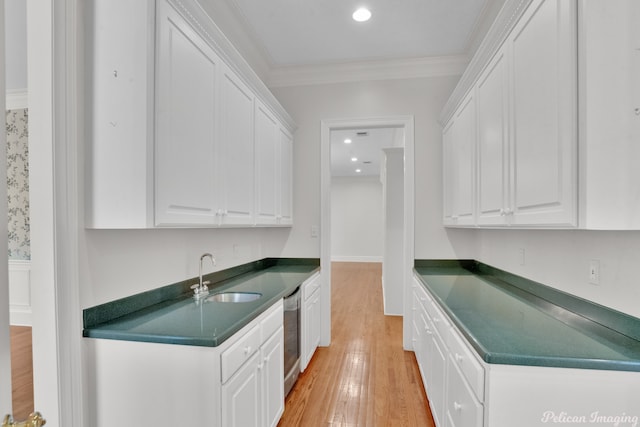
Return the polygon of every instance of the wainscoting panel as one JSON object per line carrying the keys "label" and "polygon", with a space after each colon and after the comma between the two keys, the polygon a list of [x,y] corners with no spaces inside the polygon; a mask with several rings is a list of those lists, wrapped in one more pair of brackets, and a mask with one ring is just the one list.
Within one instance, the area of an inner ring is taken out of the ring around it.
{"label": "wainscoting panel", "polygon": [[9,282],[10,324],[18,326],[31,326],[32,322],[31,295],[30,276],[30,261],[16,260],[9,260]]}

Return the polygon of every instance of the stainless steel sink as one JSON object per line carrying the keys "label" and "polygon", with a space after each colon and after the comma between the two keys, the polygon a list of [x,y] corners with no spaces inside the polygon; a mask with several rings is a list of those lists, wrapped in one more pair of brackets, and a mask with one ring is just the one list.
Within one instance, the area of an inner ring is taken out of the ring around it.
{"label": "stainless steel sink", "polygon": [[226,302],[237,303],[248,302],[256,300],[262,297],[262,293],[248,292],[223,292],[211,295],[206,298],[206,301],[221,302]]}

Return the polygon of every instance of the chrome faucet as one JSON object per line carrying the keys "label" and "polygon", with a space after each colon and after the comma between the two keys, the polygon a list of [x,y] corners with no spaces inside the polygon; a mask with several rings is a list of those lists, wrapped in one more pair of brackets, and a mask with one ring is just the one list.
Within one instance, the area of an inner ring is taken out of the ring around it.
{"label": "chrome faucet", "polygon": [[194,291],[194,298],[197,300],[207,295],[209,292],[207,285],[211,282],[207,281],[203,282],[202,276],[202,272],[203,260],[206,258],[210,258],[213,266],[215,266],[216,262],[212,254],[208,253],[204,253],[200,258],[199,267],[199,283],[192,285],[191,287]]}

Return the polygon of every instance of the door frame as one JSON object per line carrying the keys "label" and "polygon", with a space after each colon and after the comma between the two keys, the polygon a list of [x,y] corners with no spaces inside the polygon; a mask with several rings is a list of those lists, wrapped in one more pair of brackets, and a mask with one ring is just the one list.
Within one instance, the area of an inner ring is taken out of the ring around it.
{"label": "door frame", "polygon": [[82,0],[27,0],[27,33],[29,132],[30,180],[32,279],[34,394],[35,409],[41,412],[47,421],[47,426],[83,426],[83,408],[82,317],[79,293],[79,231],[82,223],[79,218],[81,195],[79,189],[81,170],[79,137],[82,133],[82,22]]}
{"label": "door frame", "polygon": [[392,127],[404,129],[404,216],[403,283],[404,302],[403,307],[403,347],[411,350],[410,321],[410,297],[412,272],[414,261],[414,190],[415,186],[414,177],[414,118],[411,114],[404,116],[392,116],[334,119],[321,120],[321,145],[320,149],[321,167],[321,208],[320,257],[322,284],[321,304],[322,320],[320,345],[327,346],[331,343],[331,168],[331,130],[338,130],[370,128],[387,128]]}
{"label": "door frame", "polygon": [[[8,257],[5,256],[5,262],[0,263],[0,310],[0,380],[0,417],[12,412],[12,395],[10,339],[10,319],[8,273]],[[5,35],[4,0],[0,0],[0,94],[2,94],[0,102],[1,111],[5,111],[5,95],[6,91],[5,82]],[[0,200],[4,201],[0,205],[0,223],[7,224],[8,207],[6,201],[7,185],[0,186]],[[0,147],[6,147],[6,131],[5,114],[1,114],[0,122],[1,129],[0,136]],[[2,149],[0,153],[0,176],[6,177],[6,150]],[[0,233],[0,247],[7,247],[8,241],[7,232]],[[3,380],[9,377],[9,381]]]}

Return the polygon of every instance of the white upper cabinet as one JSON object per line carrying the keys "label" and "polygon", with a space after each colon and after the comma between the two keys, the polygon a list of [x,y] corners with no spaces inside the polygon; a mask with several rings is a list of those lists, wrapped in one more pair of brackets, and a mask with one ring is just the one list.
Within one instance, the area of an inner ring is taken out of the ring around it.
{"label": "white upper cabinet", "polygon": [[511,133],[512,146],[511,155],[513,165],[512,208],[506,213],[513,216],[511,222],[516,225],[576,226],[577,222],[576,200],[577,196],[577,151],[576,104],[577,85],[576,62],[576,13],[575,0],[538,0],[533,2],[520,20],[507,42],[507,47],[511,48],[512,83],[510,98],[512,124]]}
{"label": "white upper cabinet", "polygon": [[293,222],[293,148],[293,138],[289,132],[284,128],[280,126],[279,131],[280,142],[279,140],[279,162],[278,169],[280,176],[278,180],[279,184],[278,203],[277,205],[278,209],[277,219],[279,225],[291,225]]}
{"label": "white upper cabinet", "polygon": [[475,129],[476,117],[475,98],[471,93],[463,102],[461,108],[456,112],[454,122],[448,132],[447,138],[444,143],[449,146],[444,147],[445,159],[445,169],[448,192],[445,197],[447,198],[448,211],[445,215],[445,224],[456,226],[466,226],[475,224],[475,158],[476,136]]}
{"label": "white upper cabinet", "polygon": [[[85,225],[89,228],[217,227],[251,227],[257,225],[291,225],[292,141],[293,121],[195,0],[149,0],[132,3],[124,0],[88,0],[85,8],[87,129],[86,206]],[[268,112],[268,127],[262,112]]]}
{"label": "white upper cabinet", "polygon": [[217,205],[215,163],[215,147],[218,122],[217,105],[219,86],[217,79],[220,73],[221,61],[212,49],[168,3],[160,1],[158,7],[156,89],[155,187],[156,216],[155,220],[156,226],[175,225],[215,225]]}
{"label": "white upper cabinet", "polygon": [[278,174],[277,167],[278,159],[279,137],[278,123],[269,110],[261,102],[256,102],[255,115],[255,142],[256,164],[256,186],[257,190],[256,203],[256,220],[257,224],[265,225],[270,224],[277,224],[277,216],[278,212],[277,203],[277,197],[278,191],[277,184]]}
{"label": "white upper cabinet", "polygon": [[153,170],[154,52],[152,48],[155,37],[155,4],[153,0],[132,2],[128,0],[92,0],[86,2],[85,12],[86,118],[86,137],[91,143],[87,145],[85,170],[86,190],[85,226],[93,228],[145,228],[153,225]]}
{"label": "white upper cabinet", "polygon": [[579,36],[580,80],[579,115],[581,186],[579,195],[581,227],[592,229],[640,230],[640,168],[638,164],[640,153],[640,3],[636,0],[614,0],[605,2],[580,0],[578,4],[580,9]]}
{"label": "white upper cabinet", "polygon": [[254,95],[239,79],[235,74],[225,68],[222,78],[221,131],[217,161],[217,169],[220,173],[220,184],[221,204],[217,212],[219,224],[227,225],[243,225],[255,223],[254,212],[255,184],[254,176]]}
{"label": "white upper cabinet", "polygon": [[477,223],[481,225],[489,225],[504,224],[508,213],[507,209],[511,209],[509,197],[509,171],[508,106],[507,90],[508,78],[507,60],[505,53],[503,49],[496,55],[480,77],[476,88],[477,116],[477,137],[478,173],[477,178],[478,200]]}
{"label": "white upper cabinet", "polygon": [[[453,157],[445,163],[445,177],[455,172],[458,162],[469,163],[468,155],[474,156],[472,163],[477,166],[477,173],[473,175],[472,196],[445,182],[445,191],[451,191],[453,200],[464,199],[476,204],[476,225],[483,227],[513,226],[520,227],[573,227],[577,225],[577,91],[576,30],[577,10],[575,0],[533,0],[515,23],[508,19],[505,25],[514,25],[500,43],[490,37],[489,44],[499,47],[489,55],[486,50],[478,49],[488,60],[484,64],[475,57],[470,66],[471,72],[477,73],[477,78],[463,76],[462,83],[472,82],[464,97],[458,95],[458,106],[448,117],[443,136],[444,151]],[[471,97],[475,97],[475,112],[476,122],[472,123],[469,118],[463,119],[465,132],[477,138],[474,146],[461,152],[447,150],[449,128],[453,128],[453,139],[456,140],[462,115]],[[520,2],[506,2],[501,15],[513,18],[514,9]],[[445,225],[453,225],[445,220]]]}

